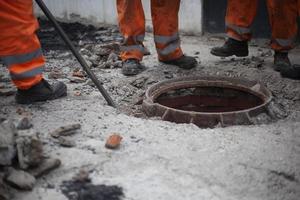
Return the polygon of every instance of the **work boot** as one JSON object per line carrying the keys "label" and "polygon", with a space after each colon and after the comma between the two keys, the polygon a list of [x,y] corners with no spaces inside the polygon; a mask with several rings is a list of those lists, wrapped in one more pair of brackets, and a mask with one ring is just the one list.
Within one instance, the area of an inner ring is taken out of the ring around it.
{"label": "work boot", "polygon": [[16,96],[16,102],[20,104],[31,104],[35,102],[51,100],[53,100],[67,95],[67,88],[65,84],[61,82],[57,82],[51,86],[46,80],[42,79],[43,80],[29,89],[25,90],[18,89]]}
{"label": "work boot", "polygon": [[131,76],[136,75],[142,72],[145,68],[139,61],[140,60],[134,59],[129,59],[123,62],[122,71],[123,75],[127,76]]}
{"label": "work boot", "polygon": [[282,77],[284,77],[292,79],[300,80],[300,65],[295,65],[285,68],[281,69],[281,71],[280,72]]}
{"label": "work boot", "polygon": [[186,70],[191,69],[197,66],[197,61],[194,57],[188,56],[187,56],[184,55],[179,58],[174,60],[164,61],[159,61],[166,64],[168,64],[178,66],[179,68],[186,69]]}
{"label": "work boot", "polygon": [[273,67],[275,71],[281,71],[283,69],[289,68],[291,67],[291,63],[288,57],[288,53],[286,52],[275,52],[274,57],[274,62]]}
{"label": "work boot", "polygon": [[240,41],[230,38],[228,38],[228,39],[223,46],[219,47],[215,47],[211,49],[211,54],[216,56],[223,57],[227,57],[235,55],[235,56],[240,57],[244,57],[248,56],[249,52],[248,47],[248,42],[246,41]]}

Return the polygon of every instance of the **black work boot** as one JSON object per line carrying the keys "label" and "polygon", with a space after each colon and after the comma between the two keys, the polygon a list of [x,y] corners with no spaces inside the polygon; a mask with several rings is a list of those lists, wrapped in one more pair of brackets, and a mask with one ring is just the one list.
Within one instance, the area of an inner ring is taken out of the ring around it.
{"label": "black work boot", "polygon": [[274,62],[273,67],[275,71],[281,71],[283,69],[289,68],[291,67],[291,63],[288,57],[288,53],[286,52],[275,52],[274,57]]}
{"label": "black work boot", "polygon": [[228,39],[223,46],[219,47],[215,47],[211,49],[211,54],[216,56],[223,57],[227,57],[235,55],[235,56],[240,57],[244,57],[248,56],[249,52],[248,47],[248,42],[246,41],[240,41],[230,38],[228,38]]}
{"label": "black work boot", "polygon": [[186,69],[191,69],[197,66],[197,61],[194,57],[183,55],[183,56],[177,59],[168,61],[159,61],[166,64],[168,64],[178,66],[179,68]]}
{"label": "black work boot", "polygon": [[131,76],[136,75],[142,72],[145,68],[139,61],[140,60],[134,59],[129,59],[123,62],[122,70],[122,74],[126,76]]}
{"label": "black work boot", "polygon": [[18,89],[17,93],[15,97],[17,103],[22,104],[31,104],[35,102],[51,100],[53,100],[67,95],[67,88],[65,84],[61,82],[57,82],[51,86],[46,80],[42,79],[43,80],[29,89],[25,90]]}
{"label": "black work boot", "polygon": [[281,71],[280,72],[282,77],[284,77],[292,79],[300,80],[300,65],[296,65],[296,64],[292,66],[289,66],[291,67],[281,69]]}

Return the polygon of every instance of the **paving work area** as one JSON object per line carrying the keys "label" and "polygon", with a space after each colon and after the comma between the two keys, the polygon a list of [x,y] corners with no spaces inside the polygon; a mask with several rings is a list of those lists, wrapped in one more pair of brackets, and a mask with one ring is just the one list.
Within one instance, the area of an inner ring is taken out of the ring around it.
{"label": "paving work area", "polygon": [[[33,126],[29,128],[36,130],[43,145],[44,156],[59,159],[62,164],[50,173],[37,179],[32,191],[23,192],[13,188],[9,189],[13,200],[55,200],[80,199],[80,194],[76,193],[76,184],[72,185],[69,181],[77,177],[89,177],[91,184],[82,183],[86,191],[103,190],[113,197],[107,199],[144,200],[160,199],[251,200],[298,200],[300,195],[300,81],[285,79],[272,69],[273,56],[266,40],[252,41],[250,47],[250,56],[246,58],[231,58],[221,59],[210,55],[209,51],[214,46],[224,44],[223,36],[182,37],[182,47],[186,54],[195,56],[199,63],[197,68],[188,71],[158,62],[151,33],[147,35],[145,44],[151,54],[144,59],[145,71],[137,76],[126,77],[121,74],[121,62],[118,58],[119,47],[117,43],[122,40],[116,26],[105,26],[100,28],[88,27],[78,24],[64,24],[63,26],[87,61],[119,106],[118,110],[109,107],[99,92],[88,79],[73,56],[56,34],[54,29],[43,20],[39,34],[47,61],[45,77],[50,80],[59,79],[68,85],[68,97],[45,103],[39,103],[28,106],[16,105],[13,95],[15,89],[9,85],[7,69],[0,67],[0,121],[9,119],[18,124],[20,119],[28,116]],[[246,126],[217,127],[213,129],[201,129],[192,124],[178,124],[162,121],[158,118],[147,118],[141,109],[141,103],[146,89],[156,83],[164,80],[192,75],[203,76],[220,76],[244,78],[261,82],[272,92],[275,118],[264,116],[254,125]],[[76,133],[58,139],[53,136],[54,131],[63,126],[80,124]],[[120,146],[113,150],[105,148],[107,138],[115,133],[122,137]],[[299,47],[290,52],[291,62],[300,63],[300,51]],[[103,198],[89,197],[95,200]]]}

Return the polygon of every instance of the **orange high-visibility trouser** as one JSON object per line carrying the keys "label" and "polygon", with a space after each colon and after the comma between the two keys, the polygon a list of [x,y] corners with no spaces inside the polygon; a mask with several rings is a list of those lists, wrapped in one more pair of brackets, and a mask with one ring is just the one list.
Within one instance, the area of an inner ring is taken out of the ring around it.
{"label": "orange high-visibility trouser", "polygon": [[[178,15],[180,4],[180,0],[151,0],[151,11],[153,24],[154,34],[154,40],[155,42],[159,60],[166,61],[176,59],[183,55],[182,51],[180,47],[180,40],[178,32]],[[145,17],[143,8],[141,0],[117,0],[118,19],[121,33],[123,34],[124,40],[123,46],[121,48],[121,56],[122,60],[135,59],[142,60],[145,50],[143,43],[145,35]]]}
{"label": "orange high-visibility trouser", "polygon": [[35,32],[38,27],[38,23],[33,14],[33,5],[32,0],[0,0],[0,58],[8,68],[13,82],[19,89],[28,89],[34,85],[41,81],[43,69],[45,64],[45,60],[43,56],[39,40],[36,35]]}
{"label": "orange high-visibility trouser", "polygon": [[[271,46],[275,51],[287,51],[293,48],[294,42],[296,38],[297,32],[297,18],[298,6],[300,5],[299,0],[267,0],[268,14],[269,12],[269,19],[272,31]],[[226,19],[226,23],[227,35],[232,38],[239,40],[251,40],[251,32],[250,27],[256,15],[257,9],[258,0],[228,0]]]}

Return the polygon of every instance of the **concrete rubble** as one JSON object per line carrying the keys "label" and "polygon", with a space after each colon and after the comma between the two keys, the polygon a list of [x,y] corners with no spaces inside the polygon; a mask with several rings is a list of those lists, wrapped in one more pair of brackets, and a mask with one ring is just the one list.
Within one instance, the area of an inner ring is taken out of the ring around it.
{"label": "concrete rubble", "polygon": [[15,156],[16,152],[15,148],[15,144],[16,130],[14,124],[10,121],[5,121],[0,124],[0,165],[3,166],[7,166],[12,164],[12,161]]}
{"label": "concrete rubble", "polygon": [[35,179],[43,175],[60,166],[60,161],[57,159],[46,159],[43,150],[43,144],[39,137],[39,134],[33,129],[33,125],[31,121],[28,117],[23,117],[14,123],[12,120],[5,120],[0,123],[0,200],[9,200],[11,197],[10,187],[22,190],[32,190],[37,180]]}
{"label": "concrete rubble", "polygon": [[35,184],[36,180],[32,175],[26,172],[21,170],[17,170],[12,168],[11,170],[10,168],[7,176],[5,179],[6,182],[13,187],[18,188],[16,189],[27,190],[32,190]]}
{"label": "concrete rubble", "polygon": [[[48,22],[42,21],[39,34],[47,62],[45,69],[45,77],[51,81],[63,81],[68,87],[68,96],[57,100],[25,106],[15,104],[13,93],[1,94],[1,89],[7,87],[15,91],[12,85],[8,86],[8,74],[4,66],[0,68],[0,199],[19,200],[76,200],[80,197],[91,194],[91,199],[95,200],[103,194],[111,195],[123,200],[184,199],[223,200],[298,200],[300,195],[300,81],[285,79],[272,69],[273,53],[263,40],[255,40],[250,43],[250,56],[246,58],[227,58],[221,59],[210,55],[209,51],[213,46],[222,45],[225,38],[207,35],[200,37],[182,36],[182,46],[185,53],[196,57],[199,63],[197,68],[186,71],[170,65],[166,65],[158,62],[152,34],[146,34],[145,45],[149,50],[148,56],[144,57],[143,63],[146,67],[145,71],[137,76],[129,77],[122,76],[120,69],[122,62],[118,56],[122,38],[116,26],[86,26],[79,24],[62,24],[64,28],[91,68],[118,105],[118,110],[109,107],[93,83],[82,70],[80,66]],[[145,116],[141,106],[147,88],[160,81],[178,77],[193,76],[220,76],[244,78],[261,82],[272,92],[274,101],[269,105],[269,115],[260,115],[250,126],[238,126],[210,129],[201,129],[192,124],[176,124]],[[30,192],[16,191],[11,185],[17,186],[11,181],[8,185],[7,178],[12,168],[30,181],[23,183],[24,189],[29,189],[36,178],[34,186]],[[290,57],[293,63],[300,63],[300,51],[299,47],[290,52]],[[121,147],[112,150],[105,147],[112,133],[118,133],[119,137],[112,140],[115,147]]]}

